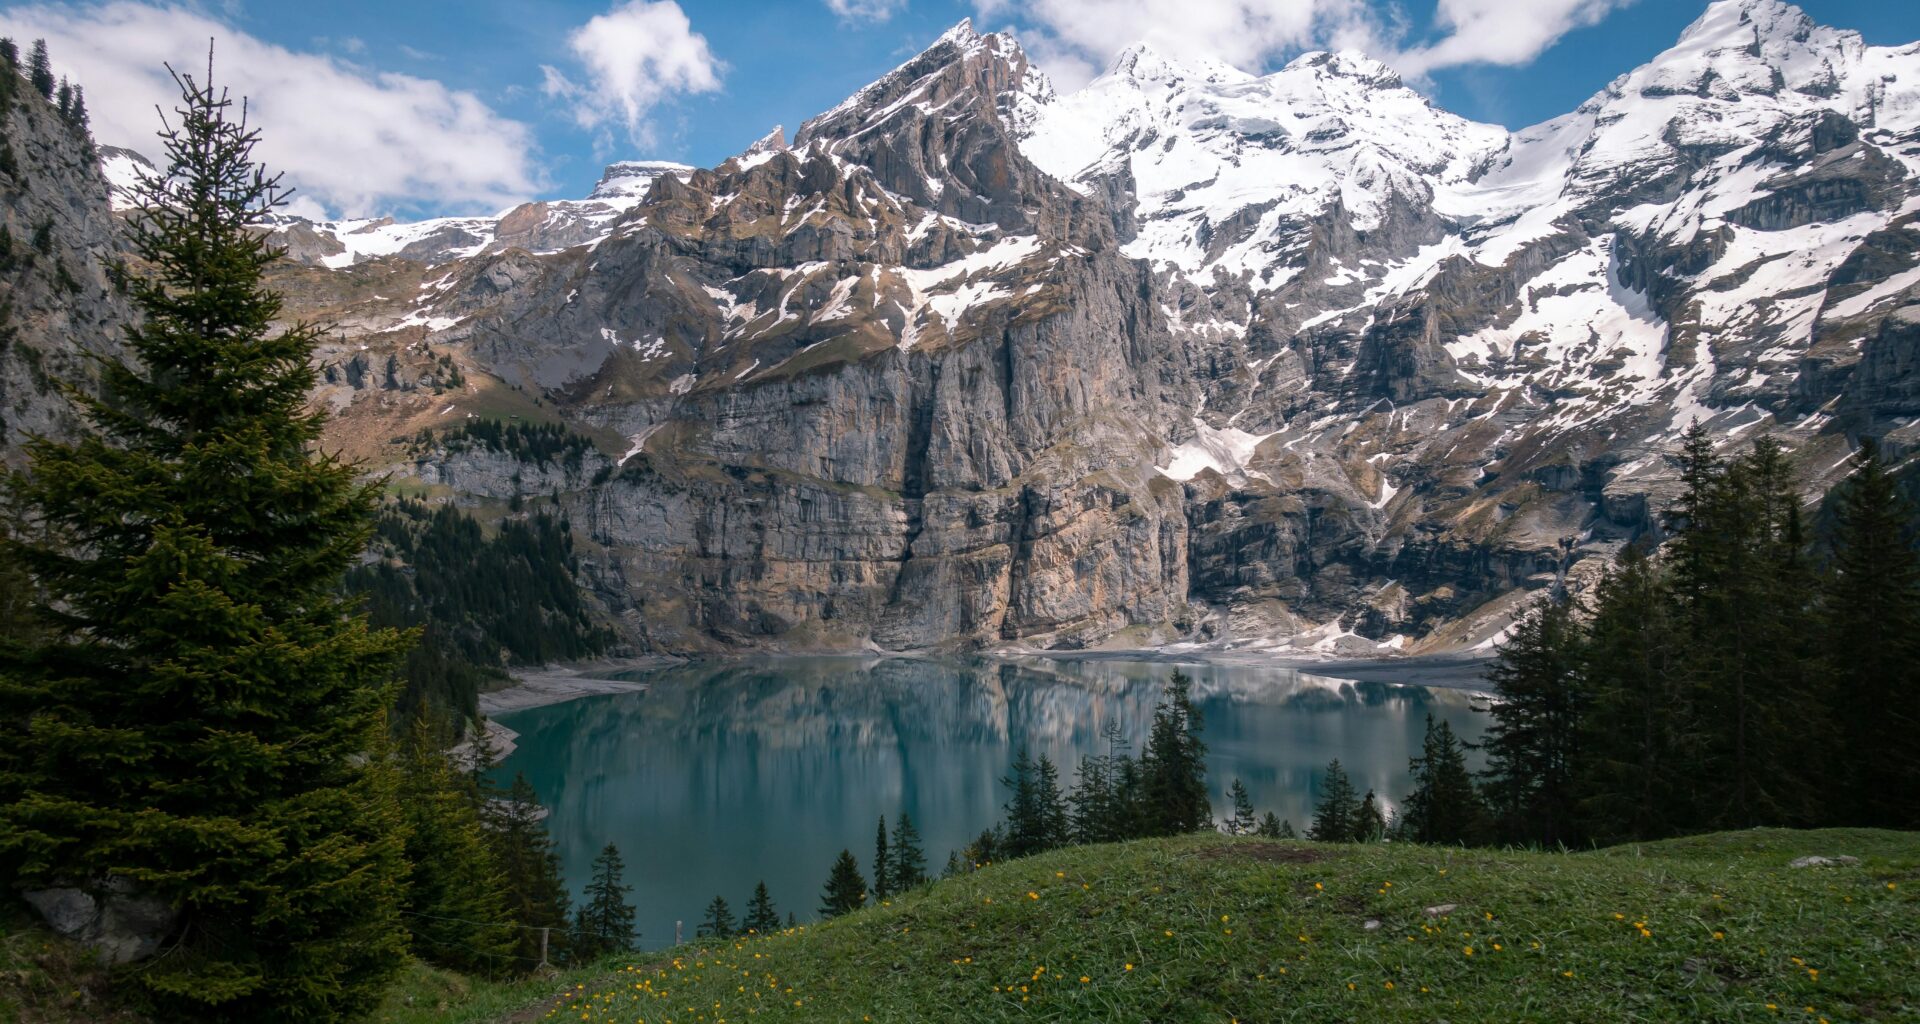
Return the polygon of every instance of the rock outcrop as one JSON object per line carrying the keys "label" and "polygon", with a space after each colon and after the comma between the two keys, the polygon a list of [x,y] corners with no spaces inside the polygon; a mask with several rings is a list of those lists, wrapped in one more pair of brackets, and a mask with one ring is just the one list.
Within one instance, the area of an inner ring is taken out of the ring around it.
{"label": "rock outcrop", "polygon": [[109,207],[109,186],[90,140],[60,117],[56,109],[21,79],[5,92],[11,97],[0,108],[0,463],[17,464],[24,441],[34,435],[62,436],[76,426],[75,412],[58,388],[63,381],[86,385],[97,372],[88,356],[118,352],[133,316],[123,283],[129,257],[122,232]]}

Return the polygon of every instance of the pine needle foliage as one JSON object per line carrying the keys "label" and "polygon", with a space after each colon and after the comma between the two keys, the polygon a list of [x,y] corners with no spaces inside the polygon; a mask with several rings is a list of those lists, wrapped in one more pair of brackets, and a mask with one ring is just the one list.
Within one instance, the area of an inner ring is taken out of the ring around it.
{"label": "pine needle foliage", "polygon": [[[631,887],[623,882],[624,865],[616,845],[608,843],[594,861],[591,879],[584,894],[584,901],[578,911],[571,941],[571,955],[577,962],[588,962],[609,954],[630,950],[636,941],[635,908],[626,900]],[[716,902],[730,927],[731,918],[724,901],[716,897]]]}
{"label": "pine needle foliage", "polygon": [[443,737],[433,729],[426,707],[421,706],[399,748],[401,804],[407,824],[406,857],[410,868],[405,903],[412,950],[419,959],[466,973],[499,977],[518,967],[513,957],[517,934],[507,913],[505,885],[468,783],[444,751]]}
{"label": "pine needle foliage", "polygon": [[904,811],[897,817],[890,857],[892,874],[891,891],[897,894],[908,892],[928,882],[925,857],[918,831],[908,813]]}
{"label": "pine needle foliage", "polygon": [[103,397],[73,394],[89,425],[75,441],[29,443],[30,467],[8,479],[8,502],[20,530],[8,545],[39,591],[39,637],[0,645],[0,859],[23,886],[132,886],[175,907],[179,922],[167,953],[132,975],[164,1016],[209,1021],[334,1021],[365,1014],[400,965],[407,938],[398,918],[405,871],[391,769],[370,753],[384,731],[393,668],[412,639],[400,631],[371,629],[341,597],[341,576],[368,543],[377,485],[358,481],[359,467],[316,451],[324,415],[307,407],[316,327],[274,328],[283,308],[261,275],[281,254],[255,229],[287,195],[251,158],[259,137],[234,99],[207,80],[176,74],[182,101],[162,136],[166,170],[143,180],[130,238],[150,274],[132,287],[143,319],[127,333],[128,359],[103,363]]}
{"label": "pine needle foliage", "polygon": [[868,887],[865,879],[861,876],[858,863],[850,851],[843,850],[835,862],[823,890],[820,912],[823,918],[837,917],[858,909],[865,905]]}
{"label": "pine needle foliage", "polygon": [[782,930],[781,918],[774,904],[764,881],[760,881],[756,886],[753,894],[747,905],[746,913],[741,923],[742,930],[747,934],[762,935],[772,935]]}

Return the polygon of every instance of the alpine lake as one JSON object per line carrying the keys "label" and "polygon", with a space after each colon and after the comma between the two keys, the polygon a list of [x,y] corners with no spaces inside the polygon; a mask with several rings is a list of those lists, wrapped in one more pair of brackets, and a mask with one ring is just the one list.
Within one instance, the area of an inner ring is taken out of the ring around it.
{"label": "alpine lake", "polygon": [[1195,703],[1203,713],[1209,785],[1216,819],[1230,815],[1228,788],[1241,779],[1258,813],[1273,811],[1304,833],[1326,764],[1338,757],[1362,794],[1371,787],[1389,812],[1409,788],[1408,761],[1419,754],[1427,716],[1448,722],[1463,741],[1477,741],[1488,724],[1478,663],[1414,661],[1284,667],[1097,658],[927,659],[816,657],[699,662],[625,674],[647,687],[503,713],[496,720],[518,734],[517,747],[499,766],[502,782],[522,771],[550,811],[548,825],[576,900],[602,847],[613,842],[622,855],[644,949],[671,945],[677,921],[690,939],[714,895],[723,895],[737,916],[763,879],[781,913],[814,921],[828,869],[842,848],[851,850],[870,875],[878,818],[910,814],[921,836],[929,874],[938,875],[950,854],[1000,819],[1007,793],[1000,781],[1021,749],[1053,759],[1066,790],[1082,757],[1107,751],[1103,730],[1114,722],[1138,755],[1165,681],[1176,668],[1193,678]]}

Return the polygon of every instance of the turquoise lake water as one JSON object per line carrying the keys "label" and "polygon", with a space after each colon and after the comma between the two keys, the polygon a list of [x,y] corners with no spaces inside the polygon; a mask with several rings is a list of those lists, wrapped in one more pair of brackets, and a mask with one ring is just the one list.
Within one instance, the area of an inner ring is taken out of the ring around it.
{"label": "turquoise lake water", "polygon": [[[690,938],[711,897],[723,894],[738,914],[757,881],[765,880],[780,911],[813,920],[830,863],[846,847],[870,870],[877,818],[908,811],[921,831],[930,871],[999,816],[1006,794],[999,783],[1019,748],[1048,755],[1060,766],[1064,786],[1081,756],[1105,749],[1100,730],[1112,720],[1140,745],[1170,665],[1164,662],[793,658],[697,663],[632,676],[650,683],[647,691],[600,696],[500,715],[499,721],[521,734],[501,773],[524,772],[552,813],[548,822],[575,893],[585,884],[593,856],[609,841],[621,848],[645,948],[670,944],[676,919]],[[1325,763],[1338,756],[1362,791],[1373,787],[1390,807],[1408,788],[1408,759],[1418,753],[1427,714],[1446,720],[1465,740],[1479,739],[1488,716],[1471,709],[1466,690],[1343,680],[1285,668],[1187,665],[1203,715],[1216,818],[1228,814],[1227,788],[1241,778],[1259,811],[1273,810],[1303,831]],[[1363,673],[1374,679],[1395,677],[1390,665]]]}

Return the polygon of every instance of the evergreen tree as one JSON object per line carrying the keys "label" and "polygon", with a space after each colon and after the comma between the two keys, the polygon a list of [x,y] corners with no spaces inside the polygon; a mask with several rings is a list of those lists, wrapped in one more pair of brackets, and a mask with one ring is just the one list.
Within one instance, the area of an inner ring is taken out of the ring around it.
{"label": "evergreen tree", "polygon": [[533,789],[522,773],[516,775],[506,795],[488,806],[489,839],[504,882],[509,920],[519,926],[515,957],[524,967],[539,963],[541,951],[541,929],[547,930],[549,959],[559,958],[567,944],[570,898],[562,877],[556,847],[548,833]]}
{"label": "evergreen tree", "polygon": [[1036,765],[1036,781],[1043,833],[1043,849],[1052,849],[1067,845],[1072,841],[1071,817],[1060,787],[1057,768],[1048,755],[1042,754]]}
{"label": "evergreen tree", "polygon": [[890,887],[894,894],[903,894],[921,886],[927,881],[925,869],[925,857],[917,830],[907,812],[902,811],[897,819],[891,854],[891,866],[893,875]]}
{"label": "evergreen tree", "polygon": [[1254,834],[1264,838],[1276,839],[1281,838],[1282,823],[1280,818],[1273,812],[1269,811],[1262,816]]}
{"label": "evergreen tree", "polygon": [[866,881],[861,875],[857,862],[850,851],[843,850],[834,864],[823,890],[820,912],[824,918],[834,918],[859,909],[865,905],[868,888]]}
{"label": "evergreen tree", "polygon": [[73,89],[72,103],[68,113],[68,122],[76,131],[84,136],[89,135],[90,131],[90,115],[86,106],[83,86],[75,85]]}
{"label": "evergreen tree", "polygon": [[1339,760],[1334,758],[1328,765],[1307,838],[1323,842],[1349,842],[1354,840],[1354,827],[1360,808],[1358,796]]}
{"label": "evergreen tree", "polygon": [[1743,696],[1737,774],[1751,777],[1747,795],[1732,794],[1734,808],[1746,804],[1727,824],[1805,826],[1818,823],[1824,812],[1817,780],[1827,774],[1826,759],[1834,744],[1830,698],[1821,693],[1812,669],[1818,624],[1813,596],[1817,590],[1803,524],[1799,491],[1787,451],[1774,437],[1762,435],[1740,461],[1754,508],[1747,521],[1754,527],[1752,581],[1744,590],[1752,596],[1740,619],[1748,635],[1737,643],[1745,655],[1737,662],[1750,678],[1750,689]]}
{"label": "evergreen tree", "polygon": [[1696,422],[1684,434],[1681,454],[1674,460],[1684,487],[1678,499],[1663,512],[1663,523],[1672,537],[1667,550],[1673,569],[1673,588],[1679,605],[1687,612],[1687,624],[1697,638],[1707,625],[1700,613],[1720,573],[1726,555],[1718,542],[1728,531],[1718,528],[1727,516],[1720,484],[1724,466],[1717,454],[1713,439],[1702,423]]}
{"label": "evergreen tree", "polygon": [[17,45],[14,40],[9,37],[0,39],[0,64],[4,64],[5,70],[17,72],[19,67],[19,55]]}
{"label": "evergreen tree", "polygon": [[1036,762],[1023,750],[1016,756],[1011,775],[1001,780],[1011,793],[1004,809],[1007,815],[1003,853],[1009,857],[1020,857],[1054,848],[1064,843],[1070,834],[1066,807],[1058,788],[1057,772],[1049,758],[1044,755]]}
{"label": "evergreen tree", "polygon": [[1122,840],[1133,835],[1132,794],[1125,788],[1135,776],[1118,723],[1110,721],[1103,726],[1102,734],[1107,743],[1107,753],[1084,758],[1078,768],[1075,785],[1066,799],[1072,841],[1080,843],[1098,843]]}
{"label": "evergreen tree", "polygon": [[26,643],[37,634],[38,629],[33,609],[35,598],[33,582],[23,567],[16,562],[8,543],[10,538],[4,523],[0,523],[0,650],[5,650],[8,645]]}
{"label": "evergreen tree", "polygon": [[407,824],[406,859],[410,866],[405,906],[414,955],[420,959],[467,973],[498,975],[510,970],[517,932],[507,916],[505,886],[491,853],[481,819],[464,780],[444,753],[424,714],[417,715],[400,749],[401,774],[400,803]]}
{"label": "evergreen tree", "polygon": [[64,76],[59,79],[56,91],[55,105],[58,116],[65,123],[71,124],[71,111],[73,99],[72,86]]}
{"label": "evergreen tree", "polygon": [[706,909],[706,916],[696,930],[696,936],[720,939],[729,939],[735,936],[740,929],[724,896],[716,895]]}
{"label": "evergreen tree", "polygon": [[1484,839],[1485,812],[1465,762],[1464,749],[1447,723],[1427,717],[1421,757],[1411,760],[1409,770],[1416,783],[1405,801],[1397,823],[1400,834],[1408,841],[1424,843],[1473,845]]}
{"label": "evergreen tree", "polygon": [[1920,516],[1902,496],[1872,440],[1865,440],[1853,460],[1852,471],[1828,499],[1835,512],[1832,564],[1823,589],[1824,672],[1836,697],[1842,749],[1852,752],[1827,793],[1842,809],[1845,823],[1904,829],[1920,829],[1920,747],[1912,739],[1920,733],[1920,565],[1909,536]]}
{"label": "evergreen tree", "polygon": [[1283,820],[1280,825],[1277,838],[1289,840],[1296,839],[1297,835],[1295,829],[1291,824],[1290,820]]}
{"label": "evergreen tree", "polygon": [[885,817],[881,816],[878,823],[873,868],[873,895],[875,900],[885,900],[890,898],[893,878],[893,869],[890,856]]}
{"label": "evergreen tree", "polygon": [[977,870],[1013,855],[1007,852],[1004,831],[997,828],[983,830],[973,841],[959,851],[962,867],[968,870]]}
{"label": "evergreen tree", "polygon": [[1693,695],[1683,657],[1687,634],[1676,616],[1672,596],[1660,572],[1637,544],[1624,549],[1615,568],[1598,584],[1583,660],[1591,701],[1581,720],[1580,762],[1576,767],[1584,832],[1600,843],[1664,837],[1685,830],[1696,814],[1689,805],[1699,767]]}
{"label": "evergreen tree", "polygon": [[781,928],[781,919],[771,899],[765,883],[762,881],[757,884],[740,927],[748,934],[769,935],[777,933]]}
{"label": "evergreen tree", "polygon": [[1493,721],[1482,744],[1487,751],[1486,792],[1503,839],[1554,845],[1576,842],[1574,805],[1578,794],[1573,773],[1582,700],[1580,675],[1581,639],[1568,604],[1548,598],[1522,616],[1487,674],[1502,698],[1492,709]]}
{"label": "evergreen tree", "polygon": [[51,66],[47,45],[45,39],[36,39],[32,45],[28,66],[28,76],[31,83],[44,99],[50,100],[54,98],[55,79]]}
{"label": "evergreen tree", "polygon": [[1205,746],[1199,737],[1203,727],[1203,716],[1191,701],[1191,679],[1175,670],[1156,709],[1149,739],[1141,757],[1142,795],[1148,835],[1171,835],[1211,828],[1212,814],[1205,783]]}
{"label": "evergreen tree", "polygon": [[1225,824],[1224,829],[1228,834],[1240,836],[1254,834],[1259,824],[1248,793],[1242,781],[1236,778],[1230,789],[1230,796],[1233,812],[1232,816]]}
{"label": "evergreen tree", "polygon": [[[316,329],[301,324],[274,332],[283,308],[262,274],[280,255],[257,229],[284,195],[250,160],[258,134],[233,117],[224,91],[181,77],[183,103],[164,139],[166,171],[143,182],[130,240],[152,275],[133,289],[143,316],[127,333],[128,359],[102,363],[104,398],[75,395],[90,424],[77,441],[29,443],[30,468],[8,479],[13,515],[27,527],[9,546],[42,595],[43,637],[0,648],[0,871],[24,885],[96,887],[127,879],[179,912],[178,945],[131,977],[169,1017],[203,1020],[346,1020],[370,1011],[402,961],[407,937],[399,917],[405,870],[392,764],[376,756],[393,669],[410,638],[355,619],[338,591],[342,574],[366,548],[379,482],[361,480],[359,467],[316,452],[324,415],[308,407]],[[52,90],[43,43],[34,49],[36,85]]]}
{"label": "evergreen tree", "polygon": [[[637,936],[635,928],[635,910],[625,897],[632,889],[622,881],[623,864],[616,845],[608,843],[594,860],[591,879],[584,894],[585,901],[579,909],[575,920],[570,953],[575,962],[590,962],[612,953],[624,952],[633,948]],[[724,912],[724,901],[716,898],[716,902]]]}
{"label": "evergreen tree", "polygon": [[1144,757],[1122,757],[1112,761],[1113,795],[1112,804],[1113,820],[1111,830],[1115,839],[1131,839],[1154,835],[1151,812],[1147,799]]}
{"label": "evergreen tree", "polygon": [[1384,814],[1380,808],[1375,793],[1370,789],[1366,793],[1355,812],[1352,835],[1355,842],[1377,842],[1384,838],[1387,832],[1387,822]]}

